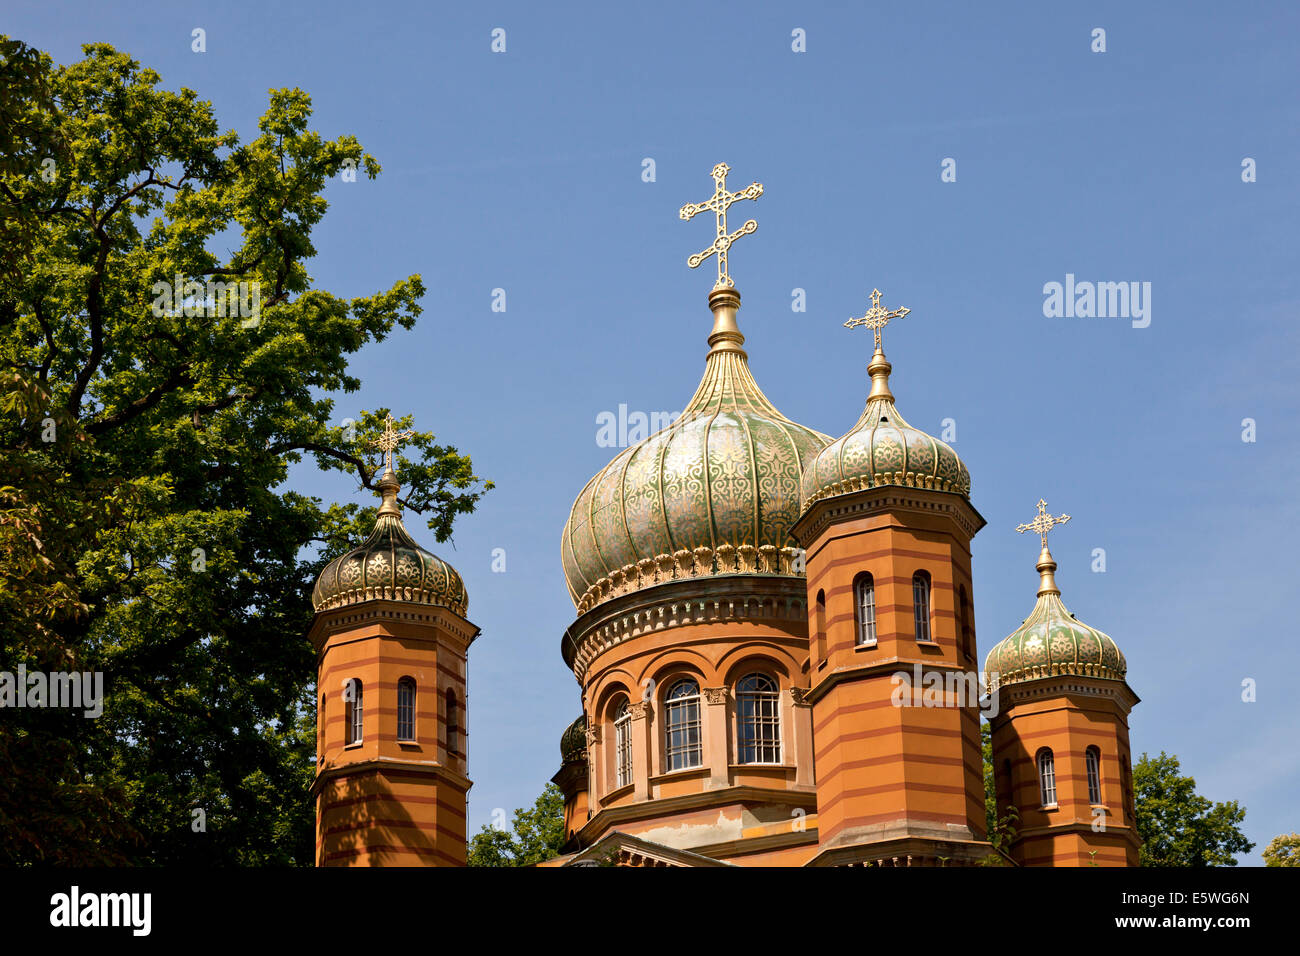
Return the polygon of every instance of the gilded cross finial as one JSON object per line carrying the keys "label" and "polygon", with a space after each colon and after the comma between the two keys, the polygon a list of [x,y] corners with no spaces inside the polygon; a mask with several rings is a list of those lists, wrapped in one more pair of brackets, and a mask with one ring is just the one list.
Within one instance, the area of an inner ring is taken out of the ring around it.
{"label": "gilded cross finial", "polygon": [[731,204],[742,199],[755,200],[763,194],[763,186],[756,182],[737,192],[728,192],[726,188],[726,178],[731,169],[726,163],[719,163],[712,171],[715,184],[715,194],[703,203],[689,203],[681,207],[679,217],[684,221],[688,221],[700,212],[714,211],[716,219],[716,237],[712,245],[703,251],[688,258],[688,266],[694,269],[711,256],[717,255],[718,278],[713,289],[734,288],[734,283],[728,272],[728,249],[742,235],[753,233],[757,227],[756,220],[750,219],[734,232],[728,234],[727,209]]}
{"label": "gilded cross finial", "polygon": [[882,330],[892,319],[901,318],[909,314],[910,309],[904,308],[888,311],[880,306],[881,292],[877,289],[873,289],[871,296],[872,305],[862,317],[852,318],[843,324],[845,328],[852,329],[864,326],[873,330],[875,342],[875,351],[882,351]]}
{"label": "gilded cross finial", "polygon": [[1017,525],[1016,532],[1023,533],[1031,531],[1040,534],[1043,549],[1047,549],[1047,534],[1054,526],[1064,524],[1070,520],[1070,516],[1066,514],[1054,517],[1046,513],[1046,500],[1040,499],[1037,504],[1038,514],[1030,523]]}
{"label": "gilded cross finial", "polygon": [[370,444],[376,446],[385,454],[388,470],[393,470],[393,453],[407,439],[414,437],[415,433],[413,430],[397,431],[391,413],[386,415],[383,431],[378,438],[371,440]]}

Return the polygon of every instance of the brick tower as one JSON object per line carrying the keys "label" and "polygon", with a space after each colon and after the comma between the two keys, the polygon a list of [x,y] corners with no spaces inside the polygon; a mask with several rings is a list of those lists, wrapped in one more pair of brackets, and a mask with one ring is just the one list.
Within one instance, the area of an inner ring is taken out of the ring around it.
{"label": "brick tower", "polygon": [[1038,517],[1016,530],[1040,532],[1043,544],[1036,567],[1041,578],[1035,608],[1021,626],[991,650],[985,663],[990,685],[998,695],[998,713],[991,719],[994,772],[999,818],[1013,805],[1019,813],[1009,855],[1025,866],[1137,866],[1140,842],[1134,825],[1134,801],[1127,716],[1139,700],[1126,683],[1126,660],[1112,638],[1076,619],[1063,604],[1054,576],[1057,566],[1047,546],[1047,531],[1070,516],[1051,517],[1040,499]]}
{"label": "brick tower", "polygon": [[951,447],[908,424],[897,411],[889,384],[890,367],[880,343],[880,328],[909,310],[884,311],[874,290],[872,310],[847,325],[864,325],[876,331],[876,349],[869,366],[871,389],[862,416],[846,435],[827,446],[804,473],[802,515],[791,531],[805,550],[809,613],[809,658],[820,850],[812,865],[967,865],[984,861],[992,851],[986,840],[973,615],[970,540],[985,522],[969,502],[970,474]]}
{"label": "brick tower", "polygon": [[389,463],[376,485],[382,497],[374,528],[364,543],[328,564],[312,593],[316,616],[309,636],[318,654],[318,762],[314,789],[317,810],[316,865],[374,866],[393,865],[463,866],[466,862],[466,794],[472,783],[467,777],[465,731],[467,650],[479,630],[465,618],[468,595],[456,570],[416,544],[403,526],[396,498],[399,487],[392,465],[393,434],[390,419],[385,434]]}

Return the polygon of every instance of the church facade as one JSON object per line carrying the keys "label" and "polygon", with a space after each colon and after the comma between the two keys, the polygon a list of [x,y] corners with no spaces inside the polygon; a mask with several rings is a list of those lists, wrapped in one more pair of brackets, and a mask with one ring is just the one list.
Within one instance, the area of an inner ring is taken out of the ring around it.
{"label": "church facade", "polygon": [[[986,523],[972,503],[970,471],[950,446],[906,422],[892,393],[881,331],[908,310],[886,311],[876,290],[867,314],[844,324],[875,333],[866,406],[853,428],[837,439],[790,420],[769,401],[750,372],[727,252],[756,222],[728,231],[727,208],[762,195],[759,183],[731,193],[720,163],[711,199],[682,207],[681,218],[713,212],[717,239],[687,263],[717,262],[708,353],[698,390],[675,422],[615,456],[578,494],[562,533],[560,557],[577,616],[561,637],[561,654],[579,685],[581,715],[563,731],[556,783],[564,794],[566,846],[547,866],[607,865],[690,866],[1133,866],[1137,861],[1127,715],[1138,700],[1126,683],[1126,663],[1113,639],[1073,618],[1061,600],[1046,532],[1069,517],[1040,514],[1021,529],[1041,534],[1038,598],[1028,618],[989,653],[981,676],[974,623],[971,541]],[[463,741],[466,658],[477,630],[467,619],[467,596],[456,571],[415,544],[400,522],[389,430],[381,441],[390,454],[376,527],[365,543],[328,565],[312,598],[318,611],[311,635],[319,656],[317,860],[320,865],[464,865],[467,770]],[[989,707],[1000,833],[988,833],[980,727],[981,694]]]}

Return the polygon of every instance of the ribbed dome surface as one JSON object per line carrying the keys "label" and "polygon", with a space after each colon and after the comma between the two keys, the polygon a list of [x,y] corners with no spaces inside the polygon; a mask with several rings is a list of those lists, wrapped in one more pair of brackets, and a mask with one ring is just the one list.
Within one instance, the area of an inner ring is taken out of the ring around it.
{"label": "ribbed dome surface", "polygon": [[799,574],[789,529],[799,514],[803,468],[830,439],[785,417],[768,400],[752,377],[733,316],[740,297],[729,290],[711,297],[717,317],[703,379],[678,421],[622,452],[588,482],[574,503],[562,534],[562,560],[569,591],[580,612],[614,596],[675,579],[733,573]]}
{"label": "ribbed dome surface", "polygon": [[804,507],[820,499],[884,485],[897,485],[954,492],[969,496],[971,485],[969,470],[949,445],[908,424],[898,411],[888,387],[889,364],[878,351],[869,368],[873,376],[873,390],[861,415],[849,432],[827,445],[805,472],[802,489],[802,502]]}
{"label": "ribbed dome surface", "polygon": [[986,657],[985,670],[990,677],[997,673],[999,686],[1062,675],[1070,675],[1125,680],[1127,667],[1125,658],[1114,640],[1104,633],[1077,620],[1067,609],[1054,582],[1055,563],[1045,549],[1039,565],[1042,582],[1035,607],[1023,624],[992,649]]}
{"label": "ribbed dome surface", "polygon": [[468,597],[462,578],[452,566],[419,546],[404,528],[395,499],[397,485],[395,476],[388,485],[389,472],[378,483],[385,497],[373,530],[361,545],[330,562],[322,572],[314,587],[312,600],[315,611],[366,601],[386,599],[447,607],[463,618],[467,612]]}
{"label": "ribbed dome surface", "polygon": [[562,760],[566,762],[573,760],[586,759],[587,741],[585,715],[580,715],[563,732],[560,745]]}

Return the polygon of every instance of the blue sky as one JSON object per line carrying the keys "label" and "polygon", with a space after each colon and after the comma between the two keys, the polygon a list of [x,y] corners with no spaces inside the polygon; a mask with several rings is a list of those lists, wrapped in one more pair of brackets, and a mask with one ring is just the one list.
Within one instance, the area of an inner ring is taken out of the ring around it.
{"label": "blue sky", "polygon": [[[617,451],[596,444],[600,412],[681,410],[702,373],[713,266],[689,271],[684,260],[711,241],[711,221],[680,222],[677,208],[710,195],[712,165],[729,162],[733,189],[761,180],[766,195],[743,208],[760,226],[731,253],[752,369],[767,394],[789,418],[837,436],[854,422],[865,398],[870,336],[841,329],[880,286],[886,306],[913,310],[885,333],[900,411],[935,435],[951,417],[986,528],[974,539],[975,611],[981,656],[1025,617],[1034,603],[1036,540],[1013,533],[1040,497],[1075,518],[1052,537],[1064,600],[1080,618],[1112,635],[1129,657],[1129,683],[1143,700],[1130,718],[1133,752],[1174,752],[1208,797],[1243,801],[1256,853],[1274,834],[1300,829],[1295,563],[1298,345],[1299,11],[1287,4],[1134,6],[1129,4],[702,4],[72,3],[8,0],[1,30],[71,62],[84,42],[107,41],[212,102],[221,124],[250,139],[271,87],[296,86],[311,94],[322,135],[355,134],[385,167],[379,180],[330,184],[311,269],[318,285],[340,295],[368,295],[416,272],[429,287],[420,324],[357,357],[362,393],[339,397],[337,419],[386,404],[470,455],[497,487],[438,551],[466,577],[472,620],[484,630],[470,654],[471,827],[532,800],[559,765],[559,733],[580,711],[578,687],[559,656],[560,635],[575,616],[560,573],[559,533],[575,494]],[[1123,318],[1045,318],[1043,285],[1066,278],[1151,283],[1151,325],[1139,329]],[[301,467],[292,478],[297,489],[340,501],[358,494],[346,478]],[[492,29],[506,30],[506,53],[490,52]],[[207,52],[191,52],[193,28],[206,29]],[[492,549],[506,549],[506,573],[492,573]],[[956,182],[940,182],[943,159],[956,159]],[[506,313],[490,311],[494,288],[506,289]],[[1106,549],[1106,573],[1091,571],[1093,548]],[[1257,182],[1242,182],[1243,158],[1256,160]],[[1106,29],[1106,53],[1090,51],[1096,27]],[[806,290],[807,312],[791,311],[794,288]],[[1242,680],[1257,681],[1257,701],[1242,702]],[[1255,419],[1256,442],[1242,441],[1242,419]],[[794,29],[806,30],[806,52],[791,51]],[[655,160],[656,182],[642,181],[643,159]]]}

